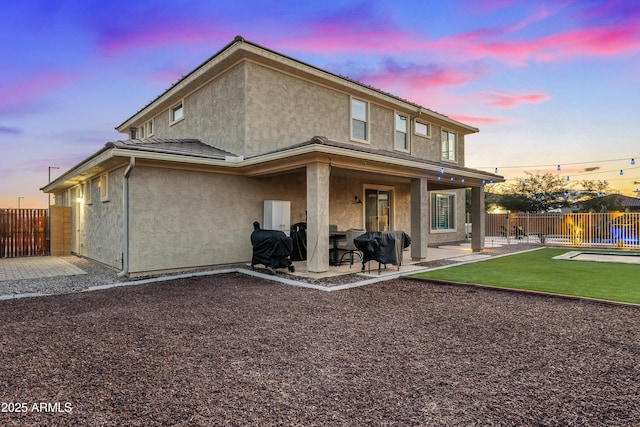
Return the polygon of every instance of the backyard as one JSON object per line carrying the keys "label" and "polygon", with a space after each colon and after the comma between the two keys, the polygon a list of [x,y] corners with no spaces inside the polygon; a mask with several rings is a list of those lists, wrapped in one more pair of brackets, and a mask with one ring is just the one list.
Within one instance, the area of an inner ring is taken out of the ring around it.
{"label": "backyard", "polygon": [[[98,291],[0,302],[0,402],[0,424],[25,426],[106,425],[156,426],[163,425],[203,426],[218,425],[420,425],[425,426],[486,425],[633,425],[640,417],[640,311],[635,307],[432,283],[422,280],[400,279],[338,292],[324,292],[288,286],[240,274],[225,274]],[[24,402],[26,412],[15,413],[15,408]],[[52,411],[36,411],[44,403]]]}
{"label": "backyard", "polygon": [[[435,279],[461,283],[475,284],[549,293],[570,296],[575,296],[630,303],[640,303],[640,288],[639,284],[640,264],[630,264],[607,262],[595,262],[560,260],[552,258],[567,253],[572,249],[546,248],[503,257],[495,258],[477,263],[473,263],[422,273],[416,276],[425,279]],[[627,256],[640,255],[636,253],[626,252],[612,252]]]}

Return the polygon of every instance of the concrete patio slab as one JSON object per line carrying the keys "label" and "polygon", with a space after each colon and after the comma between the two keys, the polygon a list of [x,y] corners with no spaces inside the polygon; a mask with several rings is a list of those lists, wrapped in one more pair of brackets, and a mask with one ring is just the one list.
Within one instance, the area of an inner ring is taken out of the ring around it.
{"label": "concrete patio slab", "polygon": [[64,276],[86,274],[86,272],[68,262],[63,259],[55,257],[44,256],[42,257],[8,258],[0,259],[0,281],[29,279],[33,279],[47,277]]}

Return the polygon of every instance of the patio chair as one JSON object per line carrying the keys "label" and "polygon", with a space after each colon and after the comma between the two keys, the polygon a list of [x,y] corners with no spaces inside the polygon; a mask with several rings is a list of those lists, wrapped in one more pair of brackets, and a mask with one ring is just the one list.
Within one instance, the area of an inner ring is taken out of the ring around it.
{"label": "patio chair", "polygon": [[513,226],[514,232],[514,234],[518,240],[522,240],[522,238],[527,236],[527,234],[525,231],[522,226]]}
{"label": "patio chair", "polygon": [[338,242],[338,249],[344,251],[345,251],[340,260],[339,264],[342,264],[345,256],[349,255],[350,263],[350,267],[352,267],[354,263],[354,254],[358,255],[359,259],[362,260],[362,254],[358,248],[354,245],[354,239],[359,236],[366,233],[366,230],[360,229],[347,229],[346,232],[346,236],[345,240]]}

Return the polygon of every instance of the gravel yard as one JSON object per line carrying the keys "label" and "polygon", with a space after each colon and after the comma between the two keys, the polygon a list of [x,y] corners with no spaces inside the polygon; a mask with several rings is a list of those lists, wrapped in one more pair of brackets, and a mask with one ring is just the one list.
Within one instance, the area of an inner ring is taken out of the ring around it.
{"label": "gravel yard", "polygon": [[84,293],[0,301],[0,425],[38,426],[283,425],[421,425],[425,426],[546,425],[632,426],[640,419],[640,308],[634,307],[438,284],[402,279],[331,293],[283,285],[241,274],[226,274]]}

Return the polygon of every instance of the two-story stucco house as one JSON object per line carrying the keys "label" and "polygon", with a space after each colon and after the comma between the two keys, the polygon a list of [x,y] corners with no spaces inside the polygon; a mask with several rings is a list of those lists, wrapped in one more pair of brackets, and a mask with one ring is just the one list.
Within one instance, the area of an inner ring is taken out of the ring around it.
{"label": "two-story stucco house", "polygon": [[382,91],[304,63],[238,37],[115,129],[129,137],[107,145],[42,189],[56,195],[56,204],[70,206],[73,210],[72,252],[121,269],[131,275],[250,261],[252,250],[249,238],[254,220],[262,222],[265,200],[290,200],[290,222],[307,222],[307,270],[321,273],[329,269],[329,224],[336,224],[340,229],[357,228],[373,231],[402,230],[412,237],[411,256],[415,259],[425,259],[429,245],[465,239],[465,188],[471,188],[473,225],[472,246],[475,251],[483,249],[483,183],[503,180],[500,176],[468,168],[464,166],[465,136],[479,130]]}

